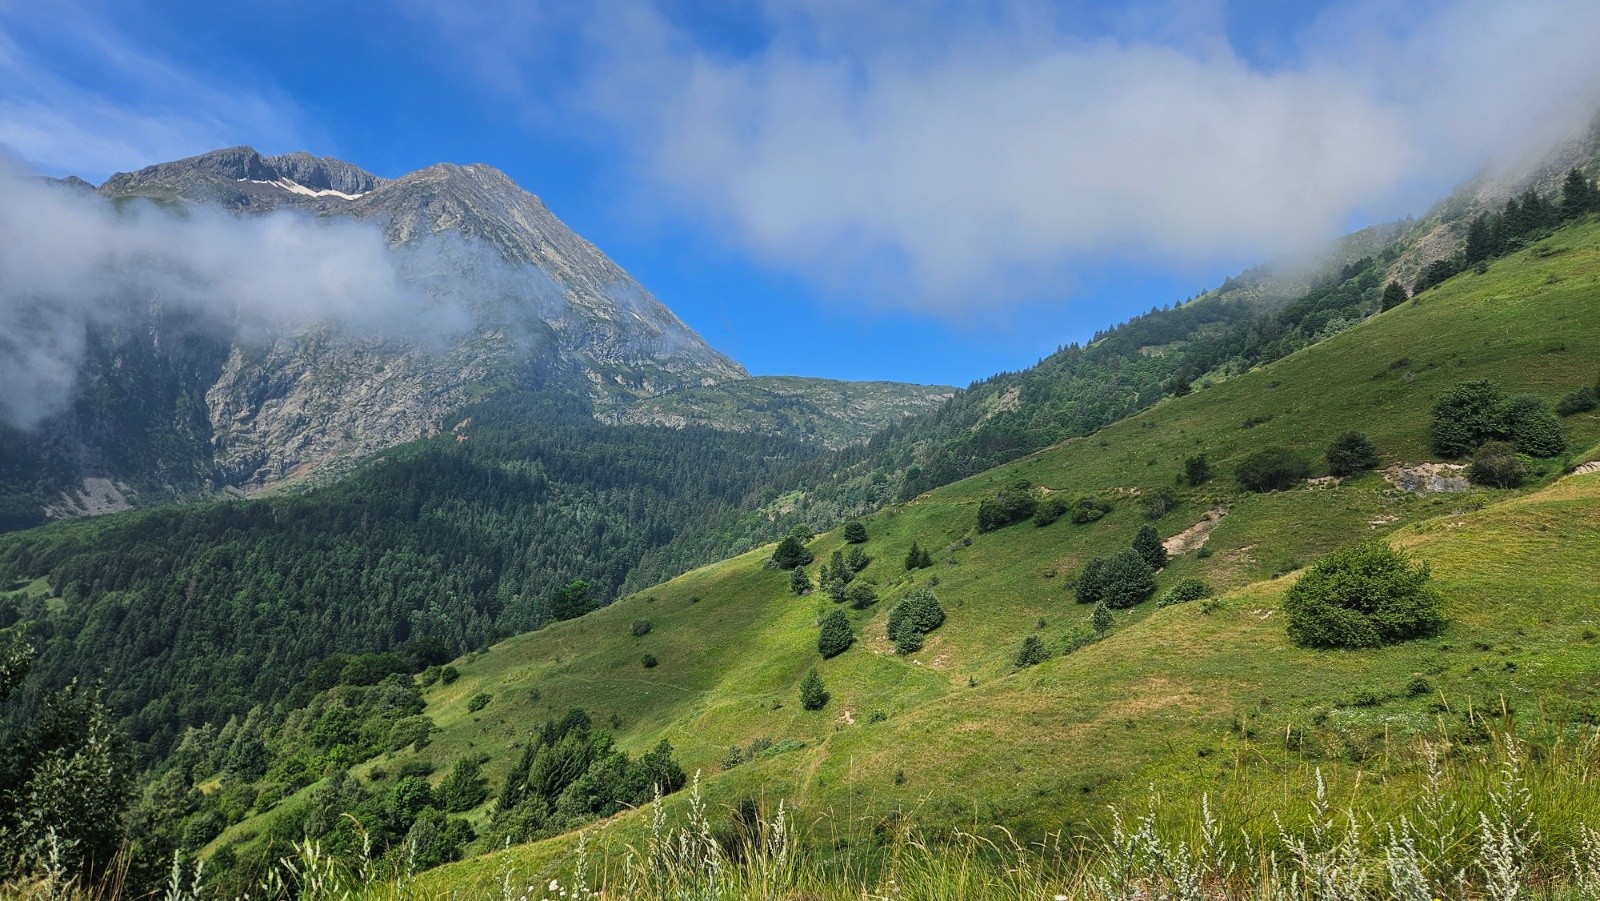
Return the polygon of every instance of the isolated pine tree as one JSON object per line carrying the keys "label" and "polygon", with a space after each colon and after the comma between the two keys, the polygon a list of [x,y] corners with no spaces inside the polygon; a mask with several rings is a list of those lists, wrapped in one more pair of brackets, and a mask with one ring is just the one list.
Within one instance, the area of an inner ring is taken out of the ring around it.
{"label": "isolated pine tree", "polygon": [[813,667],[804,678],[800,686],[799,694],[804,709],[811,711],[819,710],[826,705],[830,697],[817,670]]}
{"label": "isolated pine tree", "polygon": [[1091,618],[1091,623],[1097,634],[1103,635],[1114,626],[1114,616],[1110,609],[1101,601],[1095,605]]}
{"label": "isolated pine tree", "polygon": [[824,659],[829,659],[845,651],[854,642],[855,638],[848,618],[842,610],[834,609],[822,619],[818,643],[818,649]]}
{"label": "isolated pine tree", "polygon": [[1396,281],[1390,281],[1383,292],[1381,305],[1381,309],[1385,311],[1390,310],[1409,300],[1409,295],[1404,286]]}
{"label": "isolated pine tree", "polygon": [[812,591],[813,585],[803,566],[797,566],[791,571],[790,586],[792,593],[798,596],[802,596]]}
{"label": "isolated pine tree", "polygon": [[852,544],[860,544],[868,541],[868,534],[864,525],[858,521],[853,521],[845,525],[843,532],[843,536],[846,541]]}

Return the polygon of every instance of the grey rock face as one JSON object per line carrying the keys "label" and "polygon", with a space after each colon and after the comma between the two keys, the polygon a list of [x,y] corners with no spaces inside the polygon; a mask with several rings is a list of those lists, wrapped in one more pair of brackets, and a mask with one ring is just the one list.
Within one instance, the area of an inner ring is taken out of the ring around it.
{"label": "grey rock face", "polygon": [[235,147],[114,176],[98,189],[99,196],[121,203],[140,198],[171,205],[215,205],[244,216],[289,209],[322,218],[351,218],[376,224],[395,248],[412,287],[468,310],[471,323],[451,335],[370,335],[321,323],[234,334],[222,370],[204,393],[205,417],[210,426],[211,457],[193,468],[215,473],[215,486],[251,491],[312,475],[338,472],[351,461],[400,443],[439,432],[445,417],[487,386],[569,389],[608,409],[667,392],[746,377],[741,366],[714,350],[595,246],[572,232],[536,198],[491,166],[441,164],[389,181],[342,161],[299,153],[265,157],[249,147]]}

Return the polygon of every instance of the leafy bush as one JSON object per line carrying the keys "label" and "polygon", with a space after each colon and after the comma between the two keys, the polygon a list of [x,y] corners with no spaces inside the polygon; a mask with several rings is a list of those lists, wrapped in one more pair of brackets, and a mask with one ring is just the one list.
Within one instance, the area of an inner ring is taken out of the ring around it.
{"label": "leafy bush", "polygon": [[924,637],[943,623],[946,615],[933,593],[926,589],[916,589],[906,595],[890,612],[888,619],[888,636],[895,644],[899,653],[911,653],[921,649]]}
{"label": "leafy bush", "polygon": [[492,695],[484,692],[479,692],[470,698],[467,705],[469,712],[477,712],[485,708],[492,700]]}
{"label": "leafy bush", "polygon": [[1504,397],[1501,388],[1493,381],[1482,379],[1457,384],[1447,391],[1436,403],[1433,409],[1434,420],[1430,428],[1430,443],[1435,453],[1447,458],[1457,458],[1469,454],[1483,443],[1500,435]]}
{"label": "leafy bush", "polygon": [[850,585],[844,593],[844,599],[857,609],[864,609],[876,603],[878,599],[873,586],[864,582],[857,582]]}
{"label": "leafy bush", "polygon": [[1521,487],[1526,477],[1527,467],[1512,445],[1502,442],[1489,442],[1477,450],[1468,469],[1468,478],[1475,484],[1488,487],[1507,489]]}
{"label": "leafy bush", "polygon": [[810,564],[814,559],[814,555],[798,537],[791,535],[782,540],[777,546],[771,557],[772,562],[779,568],[788,570],[796,567]]}
{"label": "leafy bush", "polygon": [[1164,567],[1168,561],[1168,555],[1156,529],[1148,523],[1140,527],[1136,534],[1132,544],[1133,549],[1142,557],[1151,570],[1158,570]]}
{"label": "leafy bush", "polygon": [[822,618],[818,643],[818,649],[824,659],[829,659],[848,649],[855,639],[849,619],[842,610],[834,609]]}
{"label": "leafy bush", "polygon": [[659,662],[656,656],[647,652],[641,659],[641,665],[645,668],[655,668]]}
{"label": "leafy bush", "polygon": [[1158,602],[1158,607],[1166,607],[1202,599],[1212,596],[1216,592],[1208,583],[1196,578],[1188,578],[1179,582],[1161,596]]}
{"label": "leafy bush", "polygon": [[843,536],[848,543],[855,544],[860,544],[868,541],[868,534],[864,525],[858,521],[853,521],[844,525]]}
{"label": "leafy bush", "polygon": [[642,637],[650,633],[653,627],[651,620],[647,619],[635,619],[631,625],[631,634],[635,637]]}
{"label": "leafy bush", "polygon": [[1023,641],[1014,662],[1017,668],[1026,668],[1043,662],[1048,659],[1050,655],[1041,638],[1036,635],[1027,635]]}
{"label": "leafy bush", "polygon": [[455,667],[446,665],[440,670],[439,679],[442,684],[447,685],[453,684],[459,677],[459,672]]}
{"label": "leafy bush", "polygon": [[1033,517],[1034,524],[1038,527],[1045,527],[1051,525],[1067,512],[1068,506],[1066,502],[1059,497],[1053,496],[1039,503]]}
{"label": "leafy bush", "polygon": [[1070,508],[1072,522],[1076,524],[1085,524],[1096,521],[1111,511],[1112,507],[1108,501],[1093,495],[1081,495],[1073,501]]}
{"label": "leafy bush", "polygon": [[1253,453],[1240,462],[1236,471],[1237,480],[1243,488],[1256,492],[1264,492],[1288,489],[1305,479],[1310,474],[1310,465],[1301,455],[1284,447],[1267,447]]}
{"label": "leafy bush", "polygon": [[803,708],[809,711],[819,710],[826,705],[830,697],[817,670],[812,667],[802,681],[799,692]]}
{"label": "leafy bush", "polygon": [[1331,473],[1336,476],[1345,477],[1375,468],[1380,461],[1376,448],[1364,434],[1356,431],[1346,431],[1335,438],[1326,451],[1325,456]]}
{"label": "leafy bush", "polygon": [[1431,585],[1426,566],[1415,566],[1381,540],[1373,539],[1334,551],[1315,564],[1289,591],[1284,602],[1289,637],[1298,645],[1315,648],[1354,648],[1375,647],[1433,634],[1442,624],[1441,600]]}
{"label": "leafy bush", "polygon": [[1200,486],[1211,479],[1211,467],[1204,453],[1185,458],[1184,464],[1183,479],[1190,486]]}
{"label": "leafy bush", "polygon": [[1026,482],[1021,482],[1001,490],[992,498],[982,501],[979,506],[977,526],[980,532],[993,531],[1031,517],[1035,514],[1038,502],[1033,496]]}
{"label": "leafy bush", "polygon": [[1110,608],[1121,609],[1133,607],[1150,596],[1156,590],[1152,571],[1145,559],[1138,551],[1128,548],[1111,555],[1091,559],[1080,573],[1076,588],[1079,603],[1103,603]]}
{"label": "leafy bush", "polygon": [[1518,450],[1531,456],[1548,458],[1561,454],[1566,447],[1559,419],[1547,409],[1543,400],[1535,395],[1520,395],[1510,399],[1501,410],[1501,425],[1503,437],[1510,441]]}
{"label": "leafy bush", "polygon": [[1600,405],[1600,396],[1597,396],[1595,389],[1586,386],[1564,395],[1556,406],[1555,412],[1560,416],[1569,416],[1594,410]]}

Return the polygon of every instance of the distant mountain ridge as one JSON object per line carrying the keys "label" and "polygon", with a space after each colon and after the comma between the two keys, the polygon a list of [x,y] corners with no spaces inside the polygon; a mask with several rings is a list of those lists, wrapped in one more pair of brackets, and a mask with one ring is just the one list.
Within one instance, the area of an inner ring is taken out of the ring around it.
{"label": "distant mountain ridge", "polygon": [[[407,283],[434,298],[452,298],[467,311],[470,325],[459,334],[372,334],[323,322],[280,327],[267,333],[204,331],[156,297],[127,297],[128,321],[91,330],[72,406],[26,434],[0,423],[0,528],[30,525],[44,516],[79,515],[222,491],[250,493],[295,480],[333,478],[374,452],[451,428],[450,413],[493,391],[553,391],[585,398],[604,421],[623,421],[619,409],[660,395],[748,378],[743,366],[713,348],[596,246],[571,230],[537,198],[492,166],[441,163],[389,180],[340,160],[300,152],[268,157],[249,147],[234,147],[111,176],[93,194],[122,209],[145,200],[170,209],[219,208],[244,217],[286,211],[329,221],[371,222],[395,250]],[[881,417],[852,410],[846,440],[858,440],[904,413],[928,409],[943,401],[915,385],[892,396]],[[92,187],[77,178],[54,182],[80,195]]]}

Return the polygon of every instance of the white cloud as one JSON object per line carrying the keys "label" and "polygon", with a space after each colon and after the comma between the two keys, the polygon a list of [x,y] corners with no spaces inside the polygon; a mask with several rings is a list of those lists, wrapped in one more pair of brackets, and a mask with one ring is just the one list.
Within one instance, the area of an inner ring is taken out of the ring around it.
{"label": "white cloud", "polygon": [[0,165],[0,281],[0,418],[26,428],[67,405],[91,328],[137,326],[156,308],[182,315],[197,332],[230,336],[238,332],[266,338],[329,322],[361,335],[410,341],[441,340],[470,326],[470,298],[454,293],[474,288],[458,278],[432,276],[459,260],[490,262],[490,258],[460,242],[426,241],[391,250],[376,224],[346,220],[319,220],[289,211],[242,218],[216,209],[196,208],[180,214],[138,202],[120,210],[97,196],[58,187]]}
{"label": "white cloud", "polygon": [[556,6],[533,47],[565,46],[559,73],[524,45],[514,20],[479,10],[477,22],[499,21],[500,29],[468,28],[451,7],[426,7],[433,20],[474,37],[469,52],[501,82],[520,82],[525,93],[548,96],[552,84],[569,84],[566,111],[610,122],[613,141],[631,153],[646,189],[765,263],[896,303],[960,313],[1027,273],[1052,272],[1086,256],[1130,253],[1165,262],[1294,252],[1334,235],[1353,213],[1402,214],[1445,184],[1573,131],[1600,106],[1600,59],[1591,46],[1600,0],[1507,3],[1455,0],[1397,10],[1395,3],[1351,2],[1301,30],[1299,51],[1268,67],[1245,59],[1227,44],[1221,3],[1153,3],[1084,31],[1087,8],[1025,2],[958,3],[936,0],[893,7],[828,0],[765,4],[760,39],[733,46],[700,32],[681,9],[637,0],[586,7]]}

